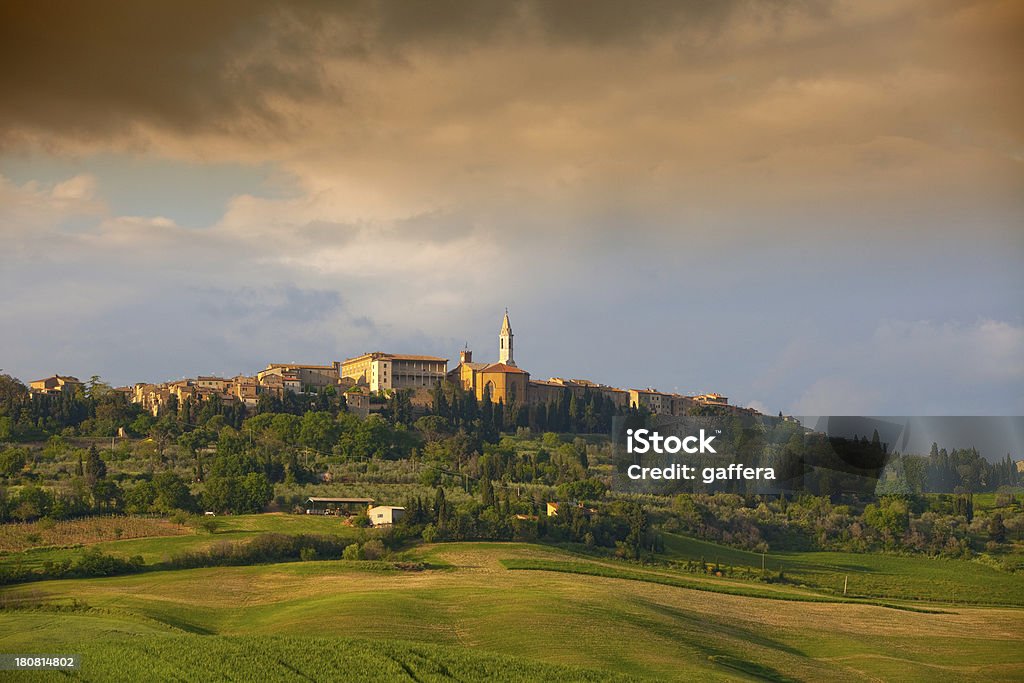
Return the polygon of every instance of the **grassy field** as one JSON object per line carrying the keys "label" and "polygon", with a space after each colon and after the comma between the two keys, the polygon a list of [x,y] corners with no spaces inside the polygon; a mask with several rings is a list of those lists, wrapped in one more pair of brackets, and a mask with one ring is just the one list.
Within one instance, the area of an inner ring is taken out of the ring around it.
{"label": "grassy field", "polygon": [[919,607],[896,601],[871,600],[825,595],[781,584],[762,586],[752,582],[742,583],[728,579],[710,578],[677,571],[629,567],[618,563],[605,563],[551,560],[522,560],[510,559],[502,561],[502,565],[508,570],[547,571],[649,582],[694,590],[749,597],[800,602],[844,604],[863,604],[928,613],[943,613],[942,610]]}
{"label": "grassy field", "polygon": [[[361,531],[342,524],[339,518],[330,516],[274,514],[216,516],[217,527],[214,533],[198,532],[186,527],[178,527],[180,535],[165,537],[154,535],[149,537],[86,543],[107,553],[127,558],[140,554],[147,565],[163,562],[174,555],[189,551],[202,550],[216,543],[240,541],[268,532],[292,534],[319,534],[355,538]],[[0,567],[23,567],[29,569],[39,569],[46,560],[54,561],[75,558],[83,553],[83,548],[41,545],[18,552],[0,552]],[[116,518],[105,518],[106,524],[117,524]]]}
{"label": "grassy field", "polygon": [[[1024,575],[1000,571],[981,562],[928,557],[828,552],[773,552],[765,555],[764,562],[767,569],[784,571],[787,582],[808,587],[817,591],[838,595],[843,593],[844,580],[848,579],[848,596],[878,599],[920,600],[951,604],[978,604],[1024,606]],[[664,534],[666,551],[669,557],[679,560],[704,560],[708,563],[761,568],[762,555],[672,534]]]}
{"label": "grassy field", "polygon": [[[672,572],[580,557],[545,546],[501,543],[466,543],[421,546],[419,557],[442,570],[382,571],[377,564],[324,561],[142,573],[132,576],[30,583],[0,590],[0,652],[71,652],[83,654],[85,680],[122,680],[159,672],[159,678],[193,679],[197,670],[236,680],[281,680],[305,675],[314,680],[595,680],[591,671],[545,667],[574,667],[658,680],[792,679],[805,680],[1020,680],[1024,675],[1024,609],[946,606],[938,614],[902,611],[864,604],[825,604],[766,598],[816,594],[806,589],[683,575],[702,590],[629,576],[630,572],[668,575]],[[568,563],[590,569],[590,575],[561,571],[510,571],[516,563]],[[720,592],[716,588],[766,590],[765,597]],[[620,569],[622,575],[604,575],[608,567]],[[263,522],[238,520],[239,527]]]}
{"label": "grassy field", "polygon": [[[638,680],[621,674],[534,662],[520,658],[473,651],[456,647],[394,641],[328,638],[175,635],[169,637],[96,640],[81,647],[79,653],[84,664],[79,676],[86,681],[135,680],[248,680],[265,682],[307,680],[366,682],[397,680],[429,682],[474,681],[534,681],[545,680],[575,682],[625,681]],[[62,672],[19,673],[19,680],[67,680]]]}
{"label": "grassy field", "polygon": [[28,523],[16,523],[0,524],[0,553],[18,552],[34,547],[57,546],[68,546],[80,544],[93,544],[105,541],[139,538],[180,535],[192,533],[188,527],[158,518],[117,516],[119,517],[90,517],[57,522],[44,520]]}

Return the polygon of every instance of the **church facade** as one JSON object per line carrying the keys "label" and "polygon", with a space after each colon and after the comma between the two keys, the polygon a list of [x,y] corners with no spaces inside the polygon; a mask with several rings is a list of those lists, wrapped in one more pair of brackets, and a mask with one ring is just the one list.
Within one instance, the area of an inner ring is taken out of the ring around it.
{"label": "church facade", "polygon": [[459,385],[465,390],[471,392],[479,400],[489,397],[492,402],[500,401],[506,405],[527,403],[530,380],[529,373],[517,367],[514,357],[514,338],[507,310],[506,310],[499,336],[499,348],[498,363],[474,363],[472,357],[472,351],[465,349],[460,352],[460,361],[457,367],[448,373],[448,381]]}

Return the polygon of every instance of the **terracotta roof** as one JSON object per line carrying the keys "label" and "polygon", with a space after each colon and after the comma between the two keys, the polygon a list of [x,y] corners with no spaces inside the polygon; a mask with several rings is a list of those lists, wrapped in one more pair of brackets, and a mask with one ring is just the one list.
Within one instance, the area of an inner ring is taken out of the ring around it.
{"label": "terracotta roof", "polygon": [[35,383],[44,382],[49,380],[56,379],[62,380],[66,383],[75,383],[80,384],[83,382],[72,376],[68,376],[54,375],[43,379],[35,380],[29,383]]}
{"label": "terracotta roof", "polygon": [[488,365],[481,370],[483,372],[517,373],[518,374],[530,374],[516,367],[501,363],[494,363],[489,365]]}

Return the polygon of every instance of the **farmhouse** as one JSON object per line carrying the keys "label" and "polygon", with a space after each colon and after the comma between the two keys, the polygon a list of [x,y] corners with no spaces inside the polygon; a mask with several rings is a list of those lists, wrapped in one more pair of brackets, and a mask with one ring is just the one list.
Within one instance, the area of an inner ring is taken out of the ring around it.
{"label": "farmhouse", "polygon": [[368,509],[367,514],[373,526],[391,525],[400,520],[405,514],[405,508],[394,506],[375,506]]}

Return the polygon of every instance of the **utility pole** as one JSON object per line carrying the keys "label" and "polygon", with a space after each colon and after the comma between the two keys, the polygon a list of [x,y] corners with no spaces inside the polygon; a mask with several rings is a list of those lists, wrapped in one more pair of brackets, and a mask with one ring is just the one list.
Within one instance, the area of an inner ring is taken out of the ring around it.
{"label": "utility pole", "polygon": [[847,595],[848,581],[848,576],[847,574],[844,578],[844,593],[843,591],[844,596]]}

